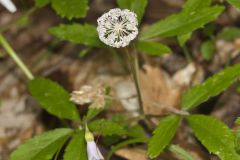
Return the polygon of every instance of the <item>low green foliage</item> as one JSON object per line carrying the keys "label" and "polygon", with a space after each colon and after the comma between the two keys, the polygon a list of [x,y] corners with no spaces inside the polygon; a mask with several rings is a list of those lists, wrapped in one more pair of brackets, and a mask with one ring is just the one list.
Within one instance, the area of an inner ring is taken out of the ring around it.
{"label": "low green foliage", "polygon": [[[213,0],[187,0],[184,4],[182,8],[182,12],[184,12],[186,14],[190,14],[196,11],[204,8],[208,8],[210,5],[212,1]],[[191,38],[192,32],[187,33],[182,35],[178,35],[178,41],[181,47],[183,47],[187,41]]]}
{"label": "low green foliage", "polygon": [[233,40],[240,37],[240,29],[236,27],[228,27],[230,28],[226,28],[221,32],[217,35],[217,38],[227,40]]}
{"label": "low green foliage", "polygon": [[190,13],[186,13],[184,12],[174,15],[170,16],[163,20],[161,20],[156,23],[155,23],[148,28],[141,34],[140,35],[140,40],[144,40],[160,36],[165,37],[169,37],[186,34],[204,26],[206,24],[214,20],[220,15],[224,8],[220,6],[213,6],[215,7],[210,7],[198,10]]}
{"label": "low green foliage", "polygon": [[88,124],[90,130],[101,134],[102,135],[123,135],[127,133],[125,129],[120,125],[117,123],[107,120],[102,119],[100,120],[96,120]]}
{"label": "low green foliage", "polygon": [[88,45],[86,46],[97,47],[102,47],[104,46],[102,42],[99,40],[96,29],[96,26],[89,24],[83,24],[85,25],[77,24],[72,24],[70,25],[62,24],[56,27],[53,27],[49,29],[49,32],[55,36],[63,40],[67,40],[74,43]]}
{"label": "low green foliage", "polygon": [[136,125],[136,126],[129,128],[127,132],[129,133],[127,133],[129,137],[137,138],[141,138],[146,137],[145,131],[144,131],[143,127],[139,126],[141,125]]}
{"label": "low green foliage", "polygon": [[172,144],[169,148],[169,150],[179,157],[184,160],[194,160],[193,156],[181,147],[177,145]]}
{"label": "low green foliage", "polygon": [[76,106],[69,100],[70,98],[69,93],[64,90],[60,85],[48,79],[42,78],[35,78],[34,80],[30,81],[28,87],[31,94],[38,103],[47,111],[51,114],[52,114],[60,118],[63,118],[73,120],[79,120],[79,115]]}
{"label": "low green foliage", "polygon": [[65,150],[64,156],[64,160],[88,160],[87,155],[86,144],[85,140],[85,136],[83,130],[77,130],[74,134],[71,140],[67,146]]}
{"label": "low green foliage", "polygon": [[204,59],[209,61],[210,60],[211,60],[214,54],[215,48],[215,42],[211,40],[207,40],[209,41],[205,41],[201,46],[201,53]]}
{"label": "low green foliage", "polygon": [[35,3],[37,7],[43,7],[51,2],[49,1],[51,0],[35,0]]}
{"label": "low green foliage", "polygon": [[11,155],[10,160],[48,160],[52,159],[54,155],[63,145],[69,137],[73,132],[73,130],[69,129],[55,129],[55,130],[44,133],[33,138],[27,141],[23,144],[18,147]]}
{"label": "low green foliage", "polygon": [[236,152],[240,155],[240,129],[238,129],[235,136],[235,148]]}
{"label": "low green foliage", "polygon": [[197,106],[202,103],[208,100],[209,98],[217,95],[223,91],[231,85],[240,75],[240,64],[236,64],[236,65],[227,68],[209,78],[206,81],[199,85],[197,85],[187,90],[183,95],[181,104],[182,108],[182,109],[186,110]]}
{"label": "low green foliage", "polygon": [[52,0],[52,6],[53,8],[60,16],[65,17],[69,19],[76,18],[81,18],[86,16],[88,9],[88,0]]}
{"label": "low green foliage", "polygon": [[217,155],[222,159],[220,160],[235,160],[240,159],[240,155],[238,155],[235,151],[234,138],[233,134],[229,128],[222,122],[214,117],[202,115],[190,115],[192,116],[187,117],[187,119],[193,131],[196,136],[200,141],[208,150],[208,151],[213,153]]}
{"label": "low green foliage", "polygon": [[238,0],[227,0],[229,3],[239,9],[240,9],[240,1]]}
{"label": "low green foliage", "polygon": [[141,51],[146,54],[154,56],[158,56],[163,54],[167,54],[172,52],[170,48],[167,46],[163,44],[155,42],[144,41],[141,41],[137,42],[136,46],[139,51]]}
{"label": "low green foliage", "polygon": [[156,158],[165,148],[170,142],[174,136],[178,127],[180,119],[180,117],[173,115],[174,116],[169,116],[165,118],[162,119],[156,129],[154,130],[153,135],[150,140],[148,144],[148,150],[147,152],[150,158]]}

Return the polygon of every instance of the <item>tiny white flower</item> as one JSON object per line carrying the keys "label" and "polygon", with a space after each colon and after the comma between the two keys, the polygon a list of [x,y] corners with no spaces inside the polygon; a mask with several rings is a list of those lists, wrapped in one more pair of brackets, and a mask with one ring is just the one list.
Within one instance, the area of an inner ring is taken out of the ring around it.
{"label": "tiny white flower", "polygon": [[87,148],[88,160],[104,160],[104,158],[100,151],[99,150],[99,149],[94,141],[87,141]]}
{"label": "tiny white flower", "polygon": [[118,8],[114,9],[112,9],[108,12],[104,14],[97,20],[98,24],[97,30],[101,41],[110,46],[118,48],[127,46],[137,35],[138,34],[138,30],[137,25],[138,27],[137,15],[134,13],[126,9],[122,10]]}
{"label": "tiny white flower", "polygon": [[9,11],[13,13],[16,12],[17,9],[13,2],[10,0],[0,0],[0,4],[1,4]]}
{"label": "tiny white flower", "polygon": [[94,140],[94,136],[93,135],[89,130],[86,124],[85,130],[86,128],[85,134],[85,138],[87,142],[87,150],[88,160],[104,160],[104,158],[96,144]]}

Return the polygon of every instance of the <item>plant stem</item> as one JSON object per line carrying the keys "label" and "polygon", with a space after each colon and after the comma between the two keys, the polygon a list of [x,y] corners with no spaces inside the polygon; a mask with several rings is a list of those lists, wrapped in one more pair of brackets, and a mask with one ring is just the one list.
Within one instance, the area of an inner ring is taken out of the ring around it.
{"label": "plant stem", "polygon": [[191,63],[192,61],[192,59],[188,50],[185,44],[182,48],[183,48],[183,51],[188,63]]}
{"label": "plant stem", "polygon": [[139,76],[139,70],[138,57],[136,52],[135,52],[131,54],[129,52],[127,48],[126,51],[126,52],[128,59],[130,67],[134,82],[137,93],[137,97],[138,97],[140,115],[144,115],[144,111],[142,97],[140,89]]}
{"label": "plant stem", "polygon": [[0,45],[1,43],[3,47],[15,62],[20,68],[22,70],[29,80],[32,80],[34,77],[32,73],[30,71],[18,56],[16,53],[9,44],[3,35],[0,32]]}

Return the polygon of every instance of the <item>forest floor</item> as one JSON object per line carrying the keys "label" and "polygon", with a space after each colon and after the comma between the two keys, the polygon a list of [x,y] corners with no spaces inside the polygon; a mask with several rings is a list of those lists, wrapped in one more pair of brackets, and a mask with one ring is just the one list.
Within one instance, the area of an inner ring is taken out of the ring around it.
{"label": "forest floor", "polygon": [[[30,1],[26,1],[22,0],[17,2],[18,12],[14,14],[9,13],[1,7],[0,10],[0,29],[7,29],[4,33],[9,42],[22,59],[35,75],[47,77],[59,83],[70,92],[77,90],[83,85],[92,85],[96,87],[105,84],[113,87],[113,91],[116,97],[120,95],[129,96],[132,85],[130,77],[126,72],[121,62],[112,54],[103,52],[96,49],[91,50],[89,54],[83,58],[78,57],[82,47],[65,42],[60,42],[48,33],[48,28],[66,21],[55,14],[49,6],[41,9],[36,10],[30,14],[29,19],[19,20],[19,18],[27,13],[34,4]],[[204,60],[200,52],[200,44],[207,39],[203,30],[194,33],[191,39],[187,44],[193,60],[193,63],[188,63],[184,56],[183,51],[177,44],[176,40],[169,40],[164,42],[172,47],[173,53],[158,57],[141,56],[141,72],[142,90],[144,95],[155,98],[163,106],[156,109],[146,106],[145,111],[150,114],[157,113],[159,115],[165,115],[174,109],[166,107],[172,106],[177,110],[179,106],[180,96],[186,88],[194,84],[200,83],[208,77],[224,68],[225,66],[240,63],[240,37],[230,41],[220,39],[216,40],[216,49],[213,57],[211,61]],[[43,132],[49,129],[58,127],[63,125],[61,121],[41,110],[37,103],[32,99],[27,90],[27,80],[21,71],[0,46],[0,160],[8,160],[10,154],[15,148],[25,140],[35,135]],[[201,113],[215,116],[219,118],[231,127],[234,127],[234,121],[240,113],[240,93],[236,90],[239,82],[232,85],[227,91],[205,103],[193,111],[195,113]],[[156,21],[180,10],[183,0],[164,0],[158,1],[150,0],[147,12],[142,23],[146,25]],[[196,141],[188,127],[183,123],[178,132],[174,142],[184,147],[194,154],[201,160],[218,159],[213,156],[209,156],[208,152]],[[226,27],[236,26],[240,27],[240,12],[229,6],[224,13],[218,19],[216,23],[209,24],[208,27],[214,26],[214,31],[215,35]],[[96,24],[96,19],[106,8],[110,9],[116,7],[112,0],[96,0],[91,2],[90,10],[87,19],[88,22]],[[147,158],[144,150],[138,149],[124,148],[116,152],[117,156],[122,158],[143,160]],[[104,116],[109,117],[114,114],[124,113],[127,117],[134,113],[134,108],[127,108],[131,113],[126,114],[126,108],[121,101],[115,100],[112,106]],[[161,156],[173,160],[177,158],[167,152]],[[83,114],[86,110],[86,107],[79,107]],[[152,122],[157,124],[158,119],[153,117]],[[124,88],[129,92],[125,93]]]}

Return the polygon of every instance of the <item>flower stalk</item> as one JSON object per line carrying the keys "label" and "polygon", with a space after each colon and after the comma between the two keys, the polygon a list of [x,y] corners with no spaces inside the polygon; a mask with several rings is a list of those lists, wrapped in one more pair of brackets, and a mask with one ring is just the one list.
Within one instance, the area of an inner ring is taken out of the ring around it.
{"label": "flower stalk", "polygon": [[132,54],[131,55],[128,49],[126,49],[126,53],[128,58],[130,68],[132,75],[136,90],[139,104],[139,109],[140,115],[144,115],[144,111],[143,104],[142,96],[140,88],[139,75],[139,69],[138,56],[136,52],[132,52],[134,53]]}
{"label": "flower stalk", "polygon": [[34,76],[33,75],[27,67],[18,56],[14,50],[12,48],[3,35],[0,32],[0,43],[10,56],[15,62],[24,73],[27,77],[30,80],[34,79]]}

